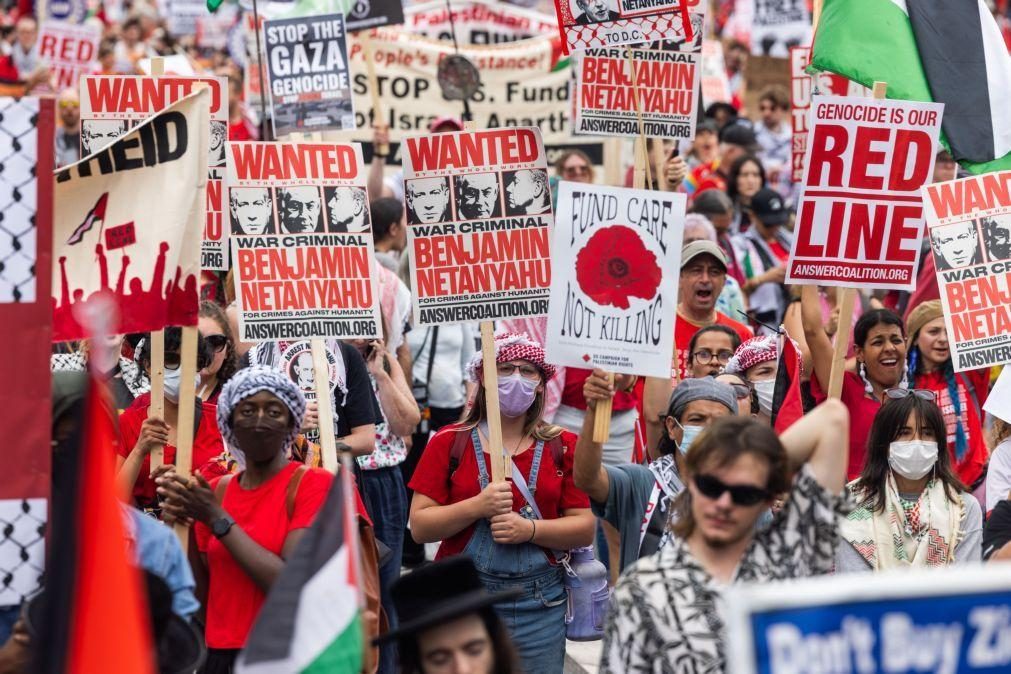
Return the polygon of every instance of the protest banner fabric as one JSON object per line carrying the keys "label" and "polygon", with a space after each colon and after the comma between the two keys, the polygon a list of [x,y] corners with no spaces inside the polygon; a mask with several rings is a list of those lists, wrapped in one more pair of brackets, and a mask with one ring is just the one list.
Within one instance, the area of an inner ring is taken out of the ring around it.
{"label": "protest banner fabric", "polygon": [[67,88],[77,88],[79,77],[91,71],[97,57],[98,47],[101,36],[101,29],[95,25],[74,24],[55,21],[45,21],[41,23],[37,46],[40,61],[50,66],[53,74],[53,86],[58,91]]}
{"label": "protest banner fabric", "polygon": [[545,151],[537,128],[509,128],[406,138],[403,162],[414,307],[414,326],[538,316],[547,313],[550,278],[549,231],[553,221]]}
{"label": "protest banner fabric", "polygon": [[[698,54],[656,49],[632,49],[630,66],[627,48],[590,49],[575,57],[576,82],[573,95],[575,115],[574,132],[580,134],[638,137],[642,132],[647,136],[690,140],[694,139],[699,75]],[[641,112],[643,128],[640,132],[637,108]]]}
{"label": "protest banner fabric", "polygon": [[5,471],[0,481],[0,564],[5,582],[0,586],[0,606],[17,606],[40,589],[44,570],[47,500],[50,490],[50,460],[54,450],[50,443],[52,397],[50,379],[52,309],[50,291],[52,261],[54,99],[24,98],[0,98],[0,191],[4,217],[0,224],[0,321],[4,327],[4,348],[0,350],[0,376],[9,384],[0,389],[0,433],[11,440],[4,450]]}
{"label": "protest banner fabric", "polygon": [[205,83],[211,91],[208,154],[206,164],[208,173],[206,219],[202,242],[201,269],[227,271],[227,230],[223,223],[221,192],[225,166],[225,145],[228,133],[228,83],[225,77],[186,78],[182,77],[84,76],[80,83],[81,137],[82,155],[88,155],[103,147],[133,126],[189,94],[197,83]]}
{"label": "protest banner fabric", "polygon": [[811,43],[811,19],[805,0],[751,0],[754,4],[754,11],[751,28],[751,50],[753,55],[770,56],[784,58],[788,56],[790,48]]}
{"label": "protest banner fabric", "polygon": [[88,338],[74,310],[94,295],[109,294],[119,307],[118,325],[112,326],[115,333],[145,332],[173,325],[195,326],[197,321],[201,236],[205,224],[210,91],[205,89],[189,95],[145,121],[107,147],[56,173],[54,256],[58,263],[53,269],[54,342]]}
{"label": "protest banner fabric", "polygon": [[810,134],[804,162],[803,191],[799,197],[793,245],[787,268],[786,282],[877,289],[913,290],[916,282],[923,223],[921,186],[931,179],[943,108],[941,104],[844,97],[813,96],[811,101]]}
{"label": "protest banner fabric", "polygon": [[275,138],[296,132],[309,133],[333,129],[338,130],[353,129],[355,125],[349,78],[347,42],[343,14],[326,15],[264,21],[265,64]]}
{"label": "protest banner fabric", "polygon": [[552,277],[546,340],[548,362],[571,367],[602,368],[612,372],[669,378],[674,344],[674,323],[686,201],[684,194],[560,182],[558,194],[557,221],[551,245]]}
{"label": "protest banner fabric", "polygon": [[727,596],[728,670],[738,674],[795,674],[813,672],[947,672],[963,674],[997,674],[1011,669],[1011,649],[1004,647],[1011,601],[1011,570],[1000,563],[977,567],[972,574],[956,568],[890,571],[871,574],[858,573],[767,584],[735,584]]}
{"label": "protest banner fabric", "polygon": [[[692,51],[701,45],[704,28],[704,15],[706,4],[700,0],[554,0],[563,50],[567,54],[572,51],[665,40],[671,40],[686,45],[680,51]],[[688,45],[688,33],[685,29],[682,11],[682,2],[687,5],[692,38]]]}
{"label": "protest banner fabric", "polygon": [[228,144],[227,188],[231,228],[232,263],[235,270],[240,340],[249,342],[335,338],[375,338],[381,335],[378,302],[373,284],[375,262],[364,166],[360,145],[313,142],[295,143],[236,142]]}
{"label": "protest banner fabric", "polygon": [[716,102],[730,102],[731,98],[729,80],[726,70],[722,43],[715,40],[706,40],[702,42],[701,51],[700,93],[704,107]]}
{"label": "protest banner fabric", "polygon": [[466,0],[452,3],[452,16],[444,0],[433,0],[429,2],[413,5],[405,10],[405,28],[414,33],[442,41],[452,42],[454,28],[457,41],[462,44],[473,45],[489,45],[515,41],[543,35],[556,35],[558,28],[556,17],[504,3],[487,0]]}
{"label": "protest banner fabric", "polygon": [[1011,170],[925,186],[923,190],[926,220],[955,371],[984,368],[1011,362],[1011,193]]}

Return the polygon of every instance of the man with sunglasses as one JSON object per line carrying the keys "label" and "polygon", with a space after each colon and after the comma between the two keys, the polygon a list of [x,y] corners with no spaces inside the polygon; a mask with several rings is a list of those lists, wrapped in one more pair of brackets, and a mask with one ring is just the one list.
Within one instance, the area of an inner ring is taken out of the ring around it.
{"label": "man with sunglasses", "polygon": [[[600,673],[610,674],[659,671],[658,661],[684,672],[723,672],[726,666],[725,627],[721,597],[731,583],[754,583],[831,573],[839,540],[837,512],[841,505],[848,455],[849,412],[841,402],[830,399],[801,419],[778,438],[771,428],[749,418],[729,417],[718,420],[694,442],[686,457],[683,475],[688,488],[678,503],[680,515],[673,527],[674,536],[658,554],[642,560],[623,576],[614,591],[606,625]],[[756,533],[757,520],[778,495],[789,492],[789,499],[769,528]]]}
{"label": "man with sunglasses", "polygon": [[620,533],[620,569],[624,570],[638,559],[652,554],[665,545],[670,537],[669,521],[674,499],[685,488],[681,479],[684,457],[695,438],[716,420],[736,414],[737,401],[732,388],[709,377],[683,380],[671,394],[664,420],[665,432],[659,443],[658,458],[646,466],[630,463],[607,465],[602,464],[602,444],[592,441],[596,402],[613,397],[632,377],[619,374],[614,386],[609,386],[605,372],[596,369],[583,384],[588,408],[576,448],[573,470],[574,485],[589,495],[594,514],[611,524]]}

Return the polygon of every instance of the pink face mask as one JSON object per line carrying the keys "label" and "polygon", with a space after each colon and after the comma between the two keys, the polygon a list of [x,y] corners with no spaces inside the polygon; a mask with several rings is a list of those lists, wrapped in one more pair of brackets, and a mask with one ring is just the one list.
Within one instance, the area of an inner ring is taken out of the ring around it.
{"label": "pink face mask", "polygon": [[500,377],[498,384],[500,411],[504,416],[512,418],[524,415],[529,409],[535,400],[538,381],[525,378],[517,372],[507,377]]}

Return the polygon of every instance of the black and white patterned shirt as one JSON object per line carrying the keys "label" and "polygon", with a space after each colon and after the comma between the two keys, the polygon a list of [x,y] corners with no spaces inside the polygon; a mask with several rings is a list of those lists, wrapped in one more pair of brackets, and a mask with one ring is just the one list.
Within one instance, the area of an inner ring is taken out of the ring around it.
{"label": "black and white patterned shirt", "polygon": [[[725,633],[721,602],[726,586],[714,579],[691,554],[686,543],[681,538],[673,538],[660,552],[640,560],[622,576],[613,593],[605,632],[600,673],[605,674],[718,674],[725,670]],[[743,583],[786,579],[832,573],[838,539],[837,514],[843,511],[843,499],[830,493],[815,480],[808,467],[804,466],[795,478],[790,497],[769,528],[757,535],[741,560],[732,582]]]}

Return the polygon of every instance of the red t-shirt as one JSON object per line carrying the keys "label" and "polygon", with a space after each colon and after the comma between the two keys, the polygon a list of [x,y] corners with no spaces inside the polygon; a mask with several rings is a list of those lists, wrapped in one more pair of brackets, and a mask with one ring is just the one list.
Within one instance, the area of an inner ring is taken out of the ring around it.
{"label": "red t-shirt", "polygon": [[[430,439],[422,455],[409,486],[416,492],[429,497],[441,505],[454,504],[476,496],[481,492],[479,477],[473,442],[469,437],[456,471],[449,477],[449,461],[453,442],[459,425],[442,428]],[[545,447],[537,479],[535,499],[544,519],[556,519],[567,509],[590,508],[589,498],[574,486],[572,473],[573,459],[577,438],[575,434],[563,430],[561,437],[564,448],[562,476],[558,475],[550,449]],[[443,541],[436,556],[437,560],[462,552],[472,536],[474,525],[470,525],[459,533]],[[534,453],[532,444],[528,449],[514,456],[512,461],[523,476],[529,479]],[[526,503],[517,487],[513,485],[513,511],[518,511]],[[484,451],[486,466],[490,472],[490,455]]]}
{"label": "red t-shirt", "polygon": [[[677,349],[678,367],[678,376],[679,380],[691,377],[688,366],[689,360],[689,346],[694,335],[705,326],[700,326],[691,322],[679,312],[676,316],[675,329],[675,345]],[[742,342],[754,336],[750,328],[728,317],[720,312],[716,312],[715,324],[723,325],[731,328],[737,333]]]}
{"label": "red t-shirt", "polygon": [[[586,400],[583,391],[583,386],[587,378],[592,374],[592,370],[586,369],[566,367],[565,372],[565,378],[561,400],[562,404],[581,410],[587,410]],[[617,391],[614,397],[612,405],[612,411],[626,411],[636,407],[637,399],[634,393],[629,393],[622,391]]]}
{"label": "red t-shirt", "polygon": [[[293,516],[289,521],[287,511],[287,491],[292,475],[300,464],[291,462],[271,479],[254,489],[243,489],[239,483],[239,473],[227,484],[221,505],[248,536],[268,551],[280,556],[286,537],[291,531],[309,527],[324,501],[334,477],[324,469],[312,468],[305,472],[296,492]],[[235,649],[243,648],[249,632],[265,599],[265,595],[241,567],[221,541],[214,537],[206,525],[196,523],[195,534],[199,550],[206,554],[209,572],[207,615],[205,637],[208,648]],[[211,488],[217,487],[218,478],[211,482]]]}
{"label": "red t-shirt", "polygon": [[[988,452],[985,442],[983,427],[976,405],[981,407],[985,403],[988,385],[989,374],[986,369],[968,371],[956,374],[956,379],[963,427],[968,445],[961,461],[956,460],[956,436],[957,420],[948,387],[947,380],[940,371],[917,375],[915,383],[916,388],[932,390],[938,395],[937,400],[945,421],[948,447],[955,470],[961,480],[967,487],[971,487],[982,474],[988,460]],[[966,381],[971,382],[976,398],[975,402],[966,385]]]}
{"label": "red t-shirt", "polygon": [[[841,400],[850,412],[850,445],[847,472],[847,481],[855,479],[861,474],[864,464],[869,433],[875,416],[881,405],[877,400],[866,394],[864,382],[856,373],[845,371],[841,394]],[[810,381],[812,395],[819,404],[827,398],[818,381],[816,374],[812,373]]]}
{"label": "red t-shirt", "polygon": [[[216,406],[205,401],[202,405],[200,421],[193,439],[192,456],[192,469],[199,472],[207,479],[223,474],[223,469],[214,459],[224,453],[224,446],[216,422]],[[122,441],[117,450],[122,457],[127,458],[138,440],[142,424],[147,419],[150,402],[150,394],[143,394],[136,399],[131,406],[120,415],[119,419]],[[150,476],[150,457],[145,457],[136,483],[133,490],[133,496],[138,506],[145,507],[155,503],[156,487]],[[172,445],[166,445],[164,449],[164,463],[175,464],[176,448]]]}

